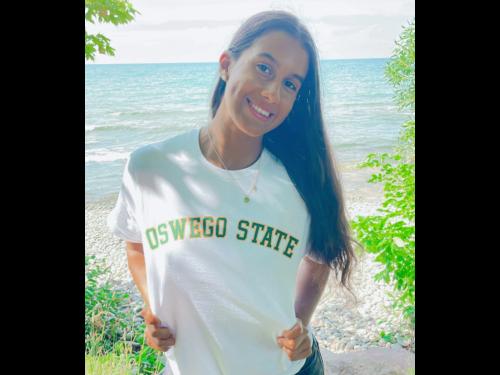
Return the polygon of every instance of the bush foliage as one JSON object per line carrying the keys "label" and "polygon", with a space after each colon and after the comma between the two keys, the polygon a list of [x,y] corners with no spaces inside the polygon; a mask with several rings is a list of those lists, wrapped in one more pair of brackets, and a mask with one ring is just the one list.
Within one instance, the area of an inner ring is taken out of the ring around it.
{"label": "bush foliage", "polygon": [[127,374],[155,374],[162,370],[165,365],[160,361],[163,354],[147,346],[144,339],[145,324],[139,317],[137,310],[140,306],[134,307],[129,294],[121,291],[112,286],[106,279],[109,270],[102,267],[101,263],[93,256],[85,256],[85,343],[86,365],[89,370],[89,375],[102,371],[106,372],[108,368],[127,368]]}
{"label": "bush foliage", "polygon": [[[85,0],[85,21],[93,24],[97,23],[110,23],[114,25],[125,24],[131,22],[134,18],[135,14],[140,14],[132,5],[128,0]],[[109,38],[100,33],[96,34],[88,34],[85,29],[85,59],[94,61],[96,53],[105,54],[114,56],[115,49],[111,47]]]}
{"label": "bush foliage", "polygon": [[400,308],[414,329],[415,317],[415,130],[415,22],[414,20],[405,27],[398,40],[392,57],[385,70],[385,75],[395,90],[395,100],[400,110],[408,113],[409,119],[403,124],[398,146],[393,154],[369,154],[366,160],[359,166],[374,168],[378,171],[370,177],[369,183],[382,183],[384,188],[384,199],[378,215],[356,217],[352,224],[358,238],[368,252],[376,254],[375,260],[385,265],[384,269],[375,276],[376,280],[383,280],[394,285],[395,289],[394,297],[395,307]]}

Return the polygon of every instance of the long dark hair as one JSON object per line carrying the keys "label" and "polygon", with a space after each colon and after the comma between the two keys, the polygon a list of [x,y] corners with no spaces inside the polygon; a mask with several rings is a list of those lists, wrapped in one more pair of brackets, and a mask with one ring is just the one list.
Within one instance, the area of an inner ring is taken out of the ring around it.
{"label": "long dark hair", "polygon": [[[282,124],[263,136],[263,147],[280,160],[305,203],[311,217],[310,230],[307,246],[308,252],[314,258],[328,265],[335,273],[336,277],[340,271],[342,285],[352,292],[350,286],[350,277],[355,256],[352,242],[357,243],[351,236],[349,224],[345,212],[345,207],[342,192],[334,162],[332,150],[326,134],[320,101],[319,62],[316,46],[307,28],[291,13],[276,10],[261,12],[251,17],[240,26],[233,38],[228,49],[233,59],[237,60],[245,49],[249,48],[256,39],[272,31],[282,31],[299,41],[308,54],[309,64],[307,74],[289,114]],[[225,81],[219,78],[211,98],[211,113],[213,119],[221,102],[225,89]]]}

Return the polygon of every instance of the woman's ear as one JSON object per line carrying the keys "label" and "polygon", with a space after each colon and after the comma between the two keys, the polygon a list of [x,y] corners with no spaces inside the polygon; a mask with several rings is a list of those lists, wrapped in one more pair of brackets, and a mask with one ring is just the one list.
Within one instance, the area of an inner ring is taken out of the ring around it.
{"label": "woman's ear", "polygon": [[219,58],[220,72],[221,79],[227,82],[227,81],[229,77],[229,66],[231,62],[231,58],[228,52],[224,51]]}

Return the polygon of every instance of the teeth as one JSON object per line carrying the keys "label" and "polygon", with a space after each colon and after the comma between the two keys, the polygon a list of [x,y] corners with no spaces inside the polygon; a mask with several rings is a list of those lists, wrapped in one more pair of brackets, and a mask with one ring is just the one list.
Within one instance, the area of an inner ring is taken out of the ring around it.
{"label": "teeth", "polygon": [[259,113],[267,117],[271,116],[270,115],[270,113],[258,107],[252,103],[251,102],[251,106]]}

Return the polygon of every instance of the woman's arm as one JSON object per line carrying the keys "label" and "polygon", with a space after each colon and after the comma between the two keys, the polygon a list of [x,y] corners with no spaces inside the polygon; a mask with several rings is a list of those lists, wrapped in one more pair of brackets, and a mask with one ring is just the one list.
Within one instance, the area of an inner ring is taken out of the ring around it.
{"label": "woman's arm", "polygon": [[299,266],[297,278],[295,306],[295,315],[302,320],[304,326],[309,325],[311,319],[328,281],[330,269],[327,265],[318,263],[305,256],[304,256]]}
{"label": "woman's arm", "polygon": [[149,300],[147,290],[147,281],[146,274],[145,261],[142,243],[137,243],[126,241],[126,245],[128,264],[129,269],[133,279],[142,296],[145,306],[149,307]]}
{"label": "woman's arm", "polygon": [[146,324],[145,332],[146,342],[151,348],[164,352],[168,351],[171,346],[175,345],[175,338],[167,327],[160,326],[161,323],[157,316],[153,315],[150,308],[147,290],[147,285],[145,261],[142,243],[135,243],[126,241],[127,256],[129,269],[132,275],[133,279],[141,294],[145,305],[141,313]]}

